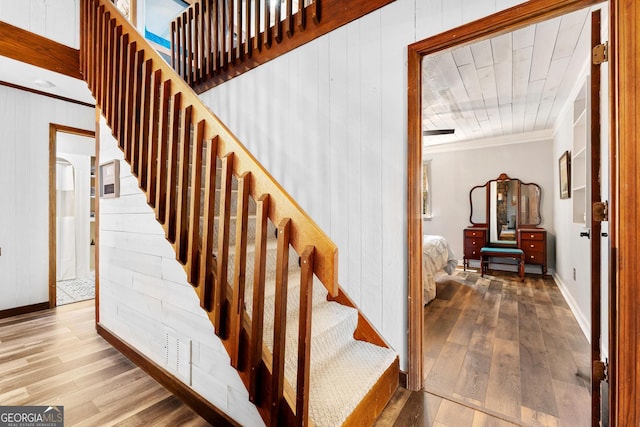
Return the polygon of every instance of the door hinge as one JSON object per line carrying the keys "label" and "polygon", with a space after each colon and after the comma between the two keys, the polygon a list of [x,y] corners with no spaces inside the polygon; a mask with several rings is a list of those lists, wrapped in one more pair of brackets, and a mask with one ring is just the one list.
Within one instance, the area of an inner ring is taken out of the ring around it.
{"label": "door hinge", "polygon": [[608,200],[603,202],[594,202],[592,208],[593,220],[599,222],[608,221]]}
{"label": "door hinge", "polygon": [[608,382],[608,363],[599,360],[593,361],[593,377],[594,381],[602,382],[600,381]]}
{"label": "door hinge", "polygon": [[593,47],[592,52],[592,60],[594,65],[598,65],[608,61],[608,42],[604,42]]}

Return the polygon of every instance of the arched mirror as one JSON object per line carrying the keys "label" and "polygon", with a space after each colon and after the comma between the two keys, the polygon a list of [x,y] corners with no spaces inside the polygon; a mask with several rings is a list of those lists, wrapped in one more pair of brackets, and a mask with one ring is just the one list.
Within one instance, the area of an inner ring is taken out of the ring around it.
{"label": "arched mirror", "polygon": [[536,227],[541,224],[542,219],[540,213],[541,189],[536,183],[524,183],[517,179],[513,179],[502,173],[497,179],[488,181],[485,185],[473,187],[470,191],[470,222],[475,226],[486,226],[488,230],[488,242],[503,246],[517,246],[517,228]]}

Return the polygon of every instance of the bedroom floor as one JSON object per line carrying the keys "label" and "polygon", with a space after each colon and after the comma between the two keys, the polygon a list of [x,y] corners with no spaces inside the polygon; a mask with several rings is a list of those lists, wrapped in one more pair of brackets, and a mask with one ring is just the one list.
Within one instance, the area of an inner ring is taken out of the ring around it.
{"label": "bedroom floor", "polygon": [[482,278],[478,272],[457,270],[452,276],[443,276],[437,282],[437,297],[425,307],[425,326],[424,357],[426,378],[422,392],[411,392],[400,388],[376,425],[464,426],[590,426],[589,360],[591,347],[553,280],[537,275],[527,275],[524,282],[520,282],[515,274],[496,272]]}

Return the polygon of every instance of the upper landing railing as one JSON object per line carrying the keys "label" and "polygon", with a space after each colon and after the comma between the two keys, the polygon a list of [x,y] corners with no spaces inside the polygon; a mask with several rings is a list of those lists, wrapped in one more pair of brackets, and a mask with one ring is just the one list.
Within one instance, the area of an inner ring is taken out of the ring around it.
{"label": "upper landing railing", "polygon": [[172,65],[181,77],[198,92],[206,90],[300,46],[393,1],[389,0],[371,0],[364,2],[360,0],[197,0],[171,23],[171,39]]}

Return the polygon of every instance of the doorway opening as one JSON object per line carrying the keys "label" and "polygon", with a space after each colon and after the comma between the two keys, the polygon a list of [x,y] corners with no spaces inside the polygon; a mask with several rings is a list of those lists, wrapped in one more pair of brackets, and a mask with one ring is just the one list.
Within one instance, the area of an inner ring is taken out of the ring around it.
{"label": "doorway opening", "polygon": [[51,307],[82,301],[95,298],[96,288],[96,267],[97,259],[95,250],[97,242],[96,211],[96,149],[95,132],[52,124],[50,124],[50,175],[49,202],[50,220],[49,303]]}
{"label": "doorway opening", "polygon": [[[424,59],[429,55],[440,54],[448,49],[480,41],[485,42],[485,54],[488,39],[506,34],[511,31],[520,30],[530,25],[571,13],[598,3],[593,1],[582,1],[568,5],[558,1],[556,5],[537,10],[535,5],[519,6],[522,10],[516,13],[515,8],[416,43],[409,47],[409,199],[408,207],[409,229],[409,261],[410,283],[409,294],[410,298],[409,311],[409,370],[407,382],[410,389],[417,390],[423,385],[428,362],[423,359],[424,335],[427,327],[422,306],[423,298],[423,281],[422,260],[423,226],[430,227],[435,223],[434,219],[438,213],[438,204],[437,190],[438,182],[432,178],[439,176],[437,162],[432,158],[423,156],[423,119],[424,97],[423,75]],[[462,196],[462,204],[458,203],[454,206],[461,206],[467,219],[462,224],[456,224],[456,231],[451,234],[457,245],[456,255],[462,260],[464,252],[462,245],[463,239],[462,229],[469,225],[469,192],[473,185],[482,185],[509,169],[496,171],[493,176],[481,178],[468,187]],[[542,205],[544,217],[545,204],[553,206],[557,191],[558,157],[553,149],[546,148],[549,152],[548,163],[553,162],[553,169],[549,165],[548,170],[554,172],[549,174],[548,181],[542,186],[545,200]],[[423,165],[424,161],[429,161],[432,176],[430,193],[434,204],[430,207],[433,217],[423,223],[423,218],[420,214],[423,210],[423,200],[421,196],[421,178],[423,174]],[[457,126],[437,118],[431,122],[434,140],[456,137],[449,131]],[[440,94],[445,102],[449,102],[452,98],[461,99],[456,94],[446,90],[453,85],[447,84],[447,88]],[[588,290],[585,294],[586,301],[585,324],[589,324],[590,309],[591,309]],[[463,64],[466,59],[461,56],[454,59],[450,54],[454,66]],[[459,105],[456,114],[463,116],[469,112],[464,105]],[[551,208],[547,213],[547,221],[553,223],[555,211]],[[495,110],[488,112],[488,119],[492,119],[491,114],[500,113],[500,106],[496,101]],[[479,56],[483,53],[481,48],[474,52],[468,50],[472,61],[478,59],[473,57],[473,53]],[[493,79],[493,85],[505,83],[502,81],[496,82],[498,76],[492,75],[489,80]],[[584,69],[590,54],[590,49],[588,45],[584,61]],[[457,180],[448,182],[449,186],[461,182],[460,175]],[[576,373],[589,375],[589,368]],[[462,175],[470,173],[468,169],[457,171]],[[519,175],[517,167],[514,178],[528,178]],[[469,133],[473,131],[471,126],[461,131]],[[459,158],[460,150],[449,156]],[[553,134],[540,136],[553,140]],[[449,202],[440,209],[452,208]],[[489,135],[489,138],[499,138],[503,135]],[[587,255],[587,264],[585,268],[590,271],[589,260]],[[491,55],[493,47],[489,44],[488,54]],[[467,116],[469,123],[473,123],[473,117]],[[494,152],[499,154],[501,150],[493,147]],[[571,212],[570,203],[567,203],[567,211]],[[553,43],[547,48],[553,52]],[[544,83],[538,83],[542,92]],[[585,335],[590,338],[589,331],[584,331]],[[503,140],[500,145],[510,144]],[[565,259],[571,258],[568,252]],[[513,121],[515,125],[515,114],[513,114]],[[551,104],[544,107],[551,109]],[[588,367],[592,360],[587,360]],[[603,86],[608,85],[604,79]],[[549,258],[555,257],[552,252]],[[437,235],[441,230],[435,230]],[[558,251],[562,250],[567,248],[558,248]],[[605,342],[602,348],[607,348]],[[502,160],[509,160],[507,156]],[[476,63],[469,66],[475,67]],[[606,331],[602,336],[606,337]],[[603,306],[607,306],[606,301]]]}

